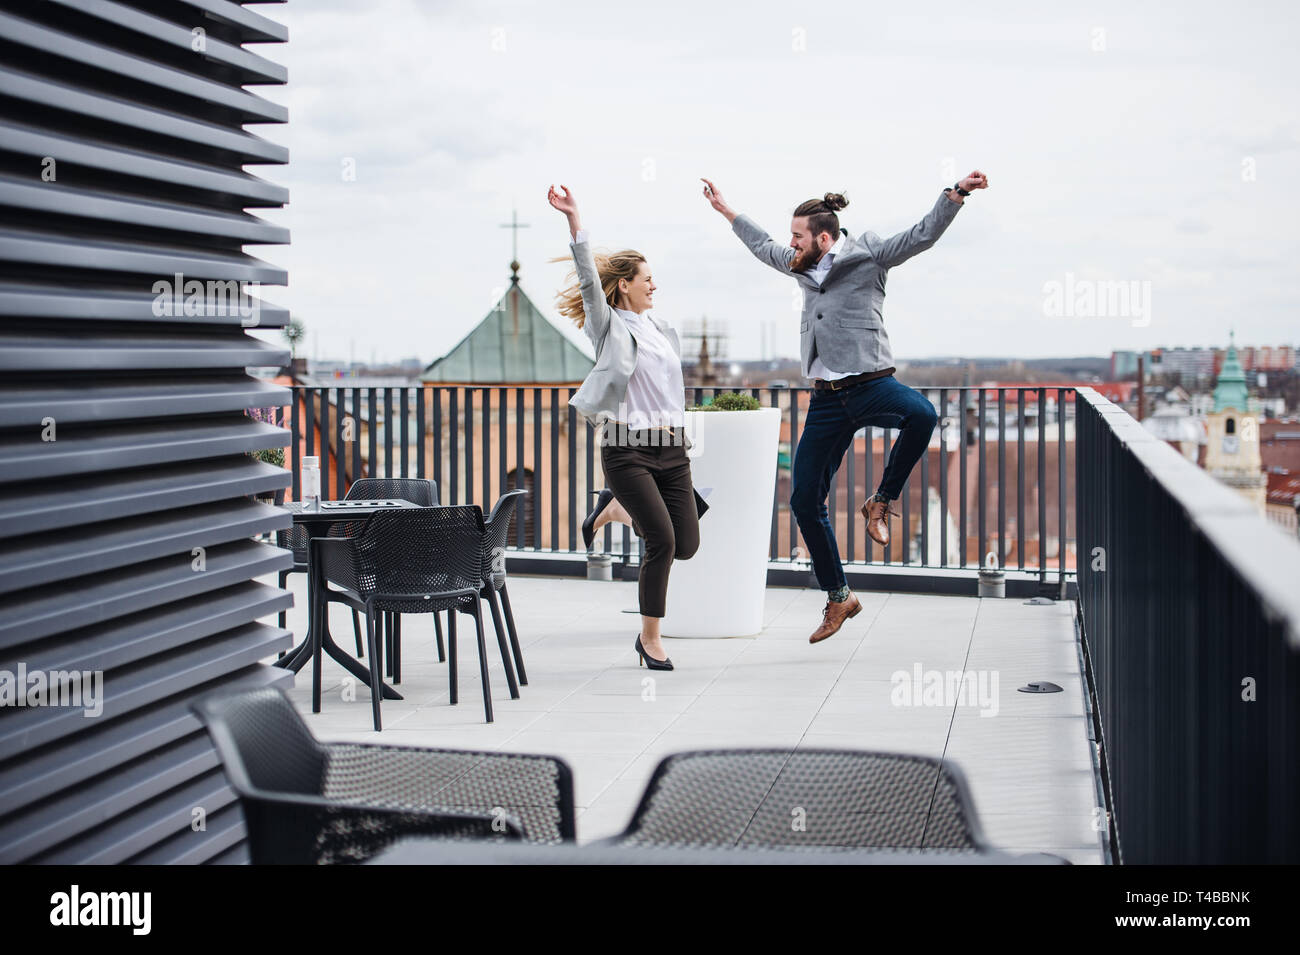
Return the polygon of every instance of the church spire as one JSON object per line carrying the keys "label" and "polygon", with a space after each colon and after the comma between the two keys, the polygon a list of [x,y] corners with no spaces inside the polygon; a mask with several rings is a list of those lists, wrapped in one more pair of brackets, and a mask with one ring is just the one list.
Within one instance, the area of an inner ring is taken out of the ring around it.
{"label": "church spire", "polygon": [[1235,347],[1235,333],[1230,331],[1230,344],[1214,389],[1214,412],[1220,412],[1230,407],[1242,412],[1248,411],[1248,393],[1245,374]]}

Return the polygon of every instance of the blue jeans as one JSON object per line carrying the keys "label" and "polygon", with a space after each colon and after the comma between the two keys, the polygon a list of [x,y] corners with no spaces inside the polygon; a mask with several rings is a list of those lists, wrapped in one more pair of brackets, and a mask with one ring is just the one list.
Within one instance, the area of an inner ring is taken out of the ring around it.
{"label": "blue jeans", "polygon": [[899,498],[908,475],[926,450],[939,416],[929,399],[889,375],[840,389],[813,391],[793,463],[790,505],[808,549],[820,587],[828,591],[847,585],[826,503],[831,481],[858,430],[870,426],[901,429],[890,453],[876,492],[892,500]]}

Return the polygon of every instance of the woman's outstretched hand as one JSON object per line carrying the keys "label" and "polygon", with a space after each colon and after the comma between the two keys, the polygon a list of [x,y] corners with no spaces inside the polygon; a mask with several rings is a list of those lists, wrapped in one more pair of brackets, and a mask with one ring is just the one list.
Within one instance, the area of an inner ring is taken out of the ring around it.
{"label": "woman's outstretched hand", "polygon": [[567,187],[562,184],[559,189],[563,190],[563,195],[557,192],[554,185],[549,188],[548,195],[548,201],[556,209],[566,215],[569,225],[572,238],[576,241],[581,225],[578,214],[576,200]]}
{"label": "woman's outstretched hand", "polygon": [[567,187],[561,184],[560,189],[564,191],[562,196],[552,184],[548,192],[548,201],[554,208],[568,216],[575,216],[577,212],[576,200]]}

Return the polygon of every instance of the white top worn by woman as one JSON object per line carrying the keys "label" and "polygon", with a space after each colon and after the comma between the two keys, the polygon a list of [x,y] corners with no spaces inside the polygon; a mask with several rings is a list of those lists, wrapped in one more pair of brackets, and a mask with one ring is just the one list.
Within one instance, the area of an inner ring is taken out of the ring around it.
{"label": "white top worn by woman", "polygon": [[[643,315],[622,308],[612,307],[622,317],[634,336],[637,346],[636,366],[628,382],[626,394],[626,425],[632,429],[672,426],[684,427],[684,383],[680,361],[670,342],[656,326]],[[575,243],[587,241],[587,229],[579,229],[574,239]]]}

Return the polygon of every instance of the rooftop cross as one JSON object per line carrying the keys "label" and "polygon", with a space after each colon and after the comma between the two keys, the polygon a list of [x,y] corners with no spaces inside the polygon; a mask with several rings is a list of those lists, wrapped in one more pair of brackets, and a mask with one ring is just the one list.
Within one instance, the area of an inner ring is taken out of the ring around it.
{"label": "rooftop cross", "polygon": [[499,227],[512,229],[512,259],[511,263],[512,275],[512,283],[518,283],[518,273],[520,266],[517,254],[517,238],[519,229],[529,227],[529,224],[524,224],[518,223],[517,216],[517,209],[512,209],[512,223],[500,224]]}

